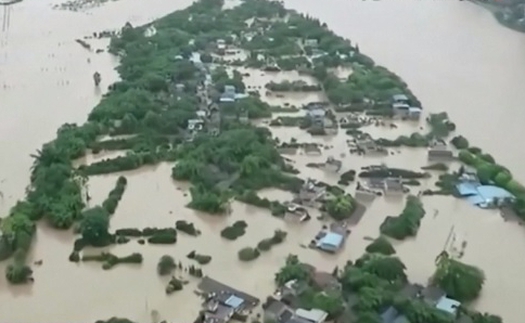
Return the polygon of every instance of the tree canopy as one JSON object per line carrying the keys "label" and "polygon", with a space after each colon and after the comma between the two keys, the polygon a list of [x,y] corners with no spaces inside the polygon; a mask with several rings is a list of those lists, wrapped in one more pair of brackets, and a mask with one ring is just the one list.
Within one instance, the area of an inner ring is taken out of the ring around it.
{"label": "tree canopy", "polygon": [[470,301],[477,298],[483,286],[485,279],[484,273],[479,268],[465,264],[449,257],[447,253],[442,253],[437,260],[437,268],[432,278],[433,282],[444,290],[448,296],[463,302],[466,301]]}

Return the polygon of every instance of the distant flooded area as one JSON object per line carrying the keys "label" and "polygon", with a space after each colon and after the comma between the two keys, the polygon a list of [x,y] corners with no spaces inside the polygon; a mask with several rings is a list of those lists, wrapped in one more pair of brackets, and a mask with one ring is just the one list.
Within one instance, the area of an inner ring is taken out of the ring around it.
{"label": "distant flooded area", "polygon": [[[109,119],[97,119],[106,133],[98,136],[85,155],[72,160],[74,170],[90,170],[80,193],[88,208],[103,205],[121,177],[126,179],[125,189],[109,222],[110,232],[133,228],[175,228],[177,222],[192,223],[198,233],[190,234],[177,230],[176,244],[153,244],[146,235],[100,248],[87,246],[80,252],[83,257],[107,252],[118,257],[141,253],[140,263],[116,263],[111,270],[103,270],[101,261],[71,261],[79,229],[76,223],[63,230],[53,229],[45,216],[38,224],[26,262],[32,266],[34,282],[24,285],[10,285],[2,276],[11,259],[0,263],[0,316],[9,323],[72,322],[91,322],[112,317],[125,317],[137,322],[193,322],[203,308],[197,295],[201,279],[188,268],[200,268],[205,275],[263,300],[275,293],[275,276],[290,253],[321,271],[331,272],[362,256],[371,241],[379,237],[386,218],[402,214],[410,194],[422,201],[425,212],[416,235],[401,239],[389,239],[405,265],[409,281],[426,286],[436,269],[436,257],[443,252],[483,270],[487,279],[477,300],[464,303],[473,309],[501,316],[505,323],[522,323],[521,295],[525,292],[525,281],[518,279],[525,270],[525,260],[515,256],[525,252],[525,231],[520,220],[504,216],[502,209],[482,209],[463,199],[436,193],[435,183],[444,180],[440,175],[464,168],[458,158],[444,159],[445,170],[429,169],[433,141],[427,145],[395,145],[401,136],[435,131],[426,118],[435,113],[446,112],[457,128],[445,142],[446,151],[457,157],[461,152],[447,141],[460,134],[508,169],[517,181],[525,184],[525,146],[511,144],[523,135],[525,67],[525,35],[498,26],[489,12],[475,5],[459,1],[405,1],[284,0],[284,6],[316,18],[405,81],[421,103],[421,109],[400,118],[364,114],[339,105],[327,104],[326,85],[304,70],[281,70],[267,57],[261,67],[237,65],[237,61],[260,61],[255,50],[245,50],[226,45],[231,52],[210,55],[206,78],[194,84],[175,84],[167,98],[160,94],[154,99],[163,102],[157,116],[173,108],[173,117],[186,101],[195,110],[213,112],[209,101],[189,99],[179,94],[191,86],[207,100],[215,94],[219,103],[253,96],[263,103],[266,114],[246,124],[267,129],[284,161],[280,166],[295,170],[294,176],[310,183],[339,187],[341,199],[349,193],[359,206],[359,218],[331,221],[325,208],[312,204],[295,209],[298,194],[284,184],[276,188],[252,189],[260,199],[272,204],[267,208],[241,203],[242,176],[263,164],[262,158],[242,161],[242,168],[222,177],[223,170],[192,164],[190,157],[206,155],[227,169],[237,162],[221,159],[225,150],[236,157],[255,146],[239,130],[230,147],[199,148],[198,122],[184,124],[190,135],[157,144],[154,161],[141,160],[141,168],[124,171],[100,171],[92,166],[142,153],[152,144],[141,135],[117,133],[124,125],[126,116],[118,124]],[[7,216],[14,205],[25,197],[35,155],[42,157],[42,144],[53,140],[64,123],[82,125],[118,77],[119,58],[107,52],[110,38],[128,22],[134,26],[145,25],[171,12],[189,7],[191,0],[150,0],[74,1],[26,0],[11,6],[0,6],[2,26],[0,33],[0,148],[4,157],[0,159],[0,214]],[[224,215],[216,216],[188,207],[200,186],[176,179],[177,164],[184,163],[189,177],[220,178],[215,186],[230,185],[237,196],[207,191],[202,203],[209,207],[212,193],[224,201]],[[378,184],[358,174],[388,169],[407,170],[414,178],[395,178],[399,194],[387,194],[387,179]],[[365,85],[369,73],[361,64],[347,63],[326,70],[341,83],[354,76]],[[226,98],[229,84],[223,85],[221,93],[208,94],[211,80],[224,66],[225,77],[234,80],[239,76],[247,88]],[[320,252],[322,238],[335,223],[343,228],[344,243],[335,254]],[[250,261],[241,261],[241,249],[256,248],[278,232],[286,232],[286,239]],[[182,265],[172,275],[158,276],[158,262],[166,254]],[[136,93],[137,109],[157,108],[155,100],[147,101]],[[223,231],[241,224],[245,227],[237,238],[226,238]],[[175,279],[185,284],[183,289],[166,296],[166,287]],[[260,306],[248,314],[250,319],[259,319],[265,314]],[[201,264],[192,254],[211,256],[209,263]],[[225,10],[240,5],[241,1],[226,0]],[[311,130],[321,118],[322,135]],[[258,111],[246,103],[246,117]],[[100,73],[100,84],[94,85],[94,73]],[[126,141],[138,137],[131,147],[125,147]],[[260,156],[274,158],[272,152],[263,151]],[[343,183],[342,174],[351,174],[351,179]],[[160,62],[158,70],[174,62]],[[374,145],[378,139],[391,145]],[[147,35],[155,36],[154,26]]]}

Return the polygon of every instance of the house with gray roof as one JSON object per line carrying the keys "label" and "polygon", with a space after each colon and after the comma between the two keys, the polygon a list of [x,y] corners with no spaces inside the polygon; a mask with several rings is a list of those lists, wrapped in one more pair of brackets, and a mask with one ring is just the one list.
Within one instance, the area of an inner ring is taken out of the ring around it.
{"label": "house with gray roof", "polygon": [[403,103],[409,105],[410,103],[410,101],[407,95],[403,94],[397,94],[392,96],[392,102],[395,103]]}
{"label": "house with gray roof", "polygon": [[446,145],[438,144],[436,144],[428,150],[428,159],[433,160],[439,159],[440,160],[449,160],[454,158],[454,154],[451,150],[447,149]]}
{"label": "house with gray roof", "polygon": [[307,321],[310,323],[323,323],[326,319],[328,315],[328,313],[322,310],[314,308],[309,310],[301,309],[302,308],[295,310],[295,315],[298,317]]}

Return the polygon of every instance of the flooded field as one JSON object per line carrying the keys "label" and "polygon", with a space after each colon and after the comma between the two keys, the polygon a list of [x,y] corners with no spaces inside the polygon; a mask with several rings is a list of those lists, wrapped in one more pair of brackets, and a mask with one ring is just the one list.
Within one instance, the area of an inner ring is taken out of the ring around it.
{"label": "flooded field", "polygon": [[[0,313],[5,321],[14,323],[61,322],[89,322],[113,316],[127,317],[142,322],[149,321],[152,309],[159,311],[161,318],[176,321],[193,321],[200,307],[199,300],[193,293],[197,280],[185,276],[190,282],[183,291],[165,296],[166,279],[157,277],[156,266],[161,255],[169,254],[186,266],[193,263],[185,256],[193,250],[213,257],[211,263],[202,267],[205,274],[263,299],[273,291],[273,275],[291,252],[302,260],[328,271],[360,256],[369,242],[364,238],[379,236],[379,226],[387,215],[397,215],[403,207],[402,199],[381,197],[368,204],[366,213],[350,235],[342,252],[334,257],[304,247],[322,226],[315,216],[307,223],[291,223],[271,216],[269,211],[234,202],[231,216],[217,217],[198,213],[185,207],[189,200],[188,184],[174,182],[170,177],[172,165],[164,163],[157,166],[119,174],[91,177],[88,185],[93,204],[100,203],[113,187],[119,175],[127,176],[128,187],[111,222],[111,230],[128,227],[171,226],[178,220],[190,221],[203,233],[197,237],[180,234],[176,246],[139,245],[136,241],[110,248],[118,256],[140,251],[144,256],[143,265],[122,265],[104,272],[98,263],[72,263],[68,261],[74,239],[73,233],[53,230],[41,222],[31,256],[32,261],[43,260],[42,266],[34,266],[35,282],[30,286],[12,287],[0,278]],[[286,0],[293,8],[320,17],[345,37],[356,38],[371,55],[403,76],[431,111],[449,111],[459,130],[475,143],[487,148],[521,180],[525,180],[524,171],[519,168],[525,149],[501,150],[501,142],[509,142],[521,132],[519,105],[525,98],[517,87],[525,76],[522,51],[525,38],[495,24],[488,13],[456,2],[403,3],[330,1],[321,5],[318,1]],[[189,4],[191,0],[177,1],[153,0],[146,2],[127,0],[109,2],[97,8],[76,12],[51,10],[55,2],[26,0],[10,9],[10,25],[0,33],[0,104],[3,108],[0,146],[6,158],[0,159],[2,197],[0,209],[3,215],[23,194],[32,160],[29,155],[54,136],[56,130],[63,122],[82,122],[108,86],[117,79],[115,58],[105,53],[96,54],[81,47],[75,40],[97,31],[117,29],[126,23],[141,24]],[[397,251],[407,266],[410,279],[423,284],[433,272],[435,257],[442,249],[452,227],[460,240],[469,242],[462,261],[483,268],[488,279],[475,308],[501,315],[507,323],[522,323],[520,295],[525,291],[525,283],[516,278],[525,270],[525,261],[511,254],[525,251],[525,231],[518,224],[504,221],[496,211],[479,210],[465,202],[448,197],[422,197],[427,213],[416,238],[395,244]],[[320,156],[313,157],[298,153],[289,157],[301,175],[334,184],[340,176],[323,170],[307,167],[307,163],[321,163],[331,156],[343,160],[343,171],[384,163],[389,166],[417,170],[428,163],[425,149],[393,149],[394,154],[381,157],[359,157],[348,153],[348,137],[342,128],[336,136],[314,137],[298,128],[272,127],[272,133],[282,141],[316,142],[328,147]],[[314,81],[296,73],[270,73],[238,68],[244,74],[246,83],[271,105],[301,106],[309,102],[326,100],[321,92],[268,94],[265,85],[271,81],[293,80]],[[237,251],[272,235],[277,228],[289,232],[286,241],[252,262],[242,264],[237,257]],[[418,131],[424,122],[396,122],[397,128],[369,126],[363,129],[374,137],[392,139]],[[245,235],[232,242],[221,238],[219,231],[238,220],[248,223]],[[78,163],[90,164],[105,158],[114,158],[126,152],[112,152],[88,156]],[[265,190],[259,194],[270,199],[288,200],[289,196],[278,190]],[[100,92],[93,87],[92,75],[96,70],[102,74]],[[105,49],[108,39],[88,40],[94,49]],[[403,51],[398,51],[395,42],[400,37],[412,39]],[[435,57],[424,56],[429,52],[439,53],[444,48],[448,49],[435,66]],[[433,185],[433,178],[412,189],[414,193]],[[443,40],[440,46],[429,44],[430,38]],[[338,71],[339,77],[347,77],[351,70]],[[475,51],[466,49],[473,38]],[[346,190],[353,194],[355,189],[353,184]],[[484,125],[485,131],[480,131],[475,125]],[[302,112],[275,115],[301,115]],[[494,114],[492,109],[501,106]]]}

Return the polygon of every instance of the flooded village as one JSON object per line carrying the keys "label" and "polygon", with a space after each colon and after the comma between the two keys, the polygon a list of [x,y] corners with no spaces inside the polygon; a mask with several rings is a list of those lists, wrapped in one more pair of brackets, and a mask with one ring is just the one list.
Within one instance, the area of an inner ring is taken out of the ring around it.
{"label": "flooded village", "polygon": [[[56,139],[35,153],[30,185],[26,198],[10,205],[9,215],[2,220],[2,255],[7,281],[1,284],[7,303],[12,297],[40,314],[40,318],[24,318],[23,314],[6,314],[14,322],[41,320],[49,304],[37,301],[47,297],[70,308],[49,309],[44,320],[96,322],[295,322],[496,323],[508,315],[483,305],[483,298],[498,297],[495,286],[502,281],[477,261],[486,251],[486,235],[473,233],[472,222],[498,220],[520,229],[525,189],[493,156],[470,144],[446,113],[429,112],[402,79],[360,52],[359,45],[336,36],[316,19],[285,10],[279,2],[252,0],[242,2],[202,0],[143,27],[127,23],[120,31],[106,32],[112,40],[107,50],[120,61],[120,80],[111,86],[112,74],[99,66],[86,76],[92,87],[107,93],[89,114],[87,123],[65,124],[58,129]],[[104,54],[90,45],[101,40],[90,35],[77,44],[84,49]],[[59,280],[61,295],[50,297],[46,292],[56,287]]]}

